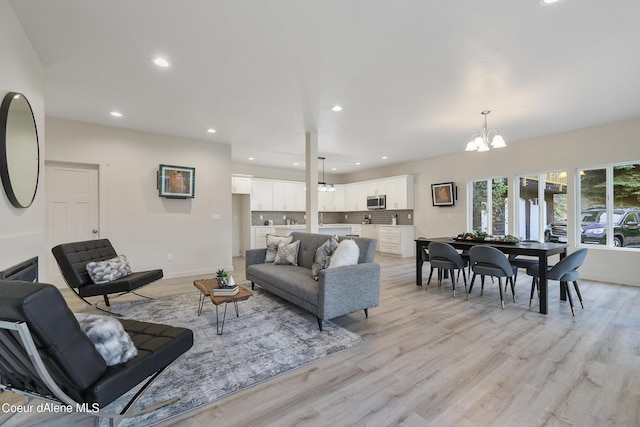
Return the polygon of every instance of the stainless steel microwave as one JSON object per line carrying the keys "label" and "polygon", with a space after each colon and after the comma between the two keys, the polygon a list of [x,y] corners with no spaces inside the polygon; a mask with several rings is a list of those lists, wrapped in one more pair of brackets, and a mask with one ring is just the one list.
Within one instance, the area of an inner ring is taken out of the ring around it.
{"label": "stainless steel microwave", "polygon": [[367,209],[371,210],[378,209],[386,209],[386,195],[380,195],[376,196],[368,196],[367,199]]}

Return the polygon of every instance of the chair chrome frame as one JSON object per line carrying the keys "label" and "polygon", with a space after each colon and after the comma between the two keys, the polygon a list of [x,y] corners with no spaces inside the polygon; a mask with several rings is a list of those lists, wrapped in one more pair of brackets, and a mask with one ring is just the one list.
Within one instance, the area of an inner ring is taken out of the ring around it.
{"label": "chair chrome frame", "polygon": [[[0,320],[0,328],[3,336],[10,339],[0,341],[0,363],[5,361],[28,372],[40,382],[39,386],[44,386],[51,394],[45,395],[32,391],[24,390],[0,383],[0,390],[5,390],[25,396],[28,404],[32,399],[39,399],[62,405],[69,405],[73,408],[74,412],[83,413],[96,417],[96,427],[102,417],[110,420],[110,426],[117,426],[123,419],[135,417],[149,413],[179,400],[179,397],[174,397],[147,408],[134,412],[132,410],[135,403],[166,368],[162,368],[149,377],[118,414],[87,411],[91,406],[86,406],[87,402],[77,402],[61,390],[50,375],[38,351],[26,322],[12,322]],[[8,421],[14,414],[3,421],[0,425]]]}

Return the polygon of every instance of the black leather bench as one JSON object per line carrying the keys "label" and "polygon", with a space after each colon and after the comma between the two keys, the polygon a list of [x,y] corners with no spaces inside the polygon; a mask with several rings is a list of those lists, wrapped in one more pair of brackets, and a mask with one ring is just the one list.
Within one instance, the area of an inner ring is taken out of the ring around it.
{"label": "black leather bench", "polygon": [[137,356],[127,362],[109,367],[84,332],[57,288],[49,284],[15,281],[0,281],[0,388],[24,395],[30,399],[40,398],[76,407],[76,403],[92,405],[96,404],[103,408],[146,379],[144,385],[119,414],[106,414],[102,411],[92,414],[99,417],[106,417],[116,421],[149,412],[177,400],[171,399],[137,413],[132,412],[133,404],[164,369],[193,346],[193,333],[189,329],[126,319],[120,320],[138,350]]}
{"label": "black leather bench", "polygon": [[125,277],[103,284],[94,284],[86,269],[88,262],[108,260],[118,255],[108,239],[94,240],[66,243],[55,246],[52,251],[62,274],[67,284],[77,296],[89,305],[93,305],[85,297],[103,296],[106,306],[110,305],[108,294],[122,294],[132,292],[139,288],[162,278],[163,271],[158,269],[133,273]]}

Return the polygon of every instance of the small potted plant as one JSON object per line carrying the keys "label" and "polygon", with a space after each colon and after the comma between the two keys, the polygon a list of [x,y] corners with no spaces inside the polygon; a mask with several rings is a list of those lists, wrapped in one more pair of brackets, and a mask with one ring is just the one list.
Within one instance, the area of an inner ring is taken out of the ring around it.
{"label": "small potted plant", "polygon": [[216,273],[216,277],[220,288],[223,288],[227,286],[227,281],[228,273],[223,270],[225,269],[218,269]]}

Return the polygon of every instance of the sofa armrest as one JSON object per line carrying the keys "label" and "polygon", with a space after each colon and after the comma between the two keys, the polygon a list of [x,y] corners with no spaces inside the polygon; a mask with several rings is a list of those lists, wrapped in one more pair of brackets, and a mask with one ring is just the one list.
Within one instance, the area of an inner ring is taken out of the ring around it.
{"label": "sofa armrest", "polygon": [[252,249],[246,250],[246,259],[245,257],[246,267],[255,264],[263,264],[265,261],[267,248],[259,248],[257,249]]}
{"label": "sofa armrest", "polygon": [[355,265],[346,266],[322,270],[319,275],[319,285],[318,308],[319,318],[328,319],[379,305],[380,279],[380,266],[376,263],[363,263]]}

